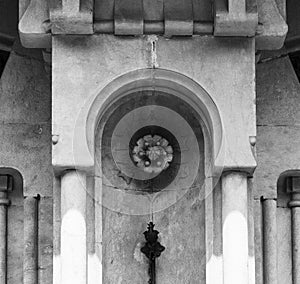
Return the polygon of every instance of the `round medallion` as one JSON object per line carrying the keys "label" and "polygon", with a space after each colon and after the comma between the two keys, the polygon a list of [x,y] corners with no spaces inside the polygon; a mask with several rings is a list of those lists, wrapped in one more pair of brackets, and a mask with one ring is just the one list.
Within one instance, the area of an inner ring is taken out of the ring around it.
{"label": "round medallion", "polygon": [[141,168],[146,172],[150,172],[159,173],[169,167],[169,163],[173,160],[173,150],[172,146],[170,146],[168,141],[164,138],[158,135],[146,135],[138,140],[137,144],[134,148],[132,153],[132,157],[134,161],[139,168]]}

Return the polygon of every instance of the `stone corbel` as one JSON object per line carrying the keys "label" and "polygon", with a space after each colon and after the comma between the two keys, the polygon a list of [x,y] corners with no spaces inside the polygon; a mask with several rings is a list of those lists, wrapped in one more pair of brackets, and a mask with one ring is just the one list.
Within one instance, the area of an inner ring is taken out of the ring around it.
{"label": "stone corbel", "polygon": [[18,28],[19,28],[20,39],[23,46],[27,48],[51,48],[51,27],[49,17],[49,9],[47,0],[31,0],[25,11],[20,19]]}
{"label": "stone corbel", "polygon": [[[270,50],[279,49],[283,46],[288,30],[287,24],[285,20],[281,14],[279,9],[275,0],[257,0],[258,10],[258,17],[259,23],[257,31],[256,40],[256,50]],[[285,0],[279,0],[284,4],[281,6],[285,6]]]}
{"label": "stone corbel", "polygon": [[63,0],[52,0],[50,8],[50,17],[52,26],[51,28],[53,34],[93,34],[93,0],[73,0],[69,1]]}
{"label": "stone corbel", "polygon": [[228,0],[228,2],[224,0],[215,0],[215,12],[214,35],[217,36],[233,36],[250,37],[255,36],[255,34],[258,22],[258,16],[257,11],[256,0]]}

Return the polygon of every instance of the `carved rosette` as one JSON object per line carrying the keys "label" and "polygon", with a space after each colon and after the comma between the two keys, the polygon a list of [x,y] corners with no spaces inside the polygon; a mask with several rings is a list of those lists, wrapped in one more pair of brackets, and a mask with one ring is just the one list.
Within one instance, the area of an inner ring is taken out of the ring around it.
{"label": "carved rosette", "polygon": [[168,168],[170,163],[173,159],[173,150],[172,146],[170,146],[168,141],[164,138],[158,135],[147,135],[137,141],[137,146],[135,146],[132,152],[132,157],[137,166],[138,167],[149,173],[159,173]]}

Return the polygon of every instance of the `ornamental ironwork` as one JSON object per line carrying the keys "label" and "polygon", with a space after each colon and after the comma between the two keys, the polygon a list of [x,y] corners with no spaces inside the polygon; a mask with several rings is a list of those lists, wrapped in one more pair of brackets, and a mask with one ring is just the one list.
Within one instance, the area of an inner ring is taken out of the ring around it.
{"label": "ornamental ironwork", "polygon": [[148,284],[156,284],[156,266],[155,268],[156,262],[156,258],[158,258],[165,249],[165,247],[161,245],[158,241],[158,237],[159,233],[157,230],[154,230],[154,226],[155,226],[153,222],[148,223],[148,229],[144,233],[144,234],[146,241],[145,245],[141,248],[141,252],[144,253],[149,260],[149,276],[150,278]]}

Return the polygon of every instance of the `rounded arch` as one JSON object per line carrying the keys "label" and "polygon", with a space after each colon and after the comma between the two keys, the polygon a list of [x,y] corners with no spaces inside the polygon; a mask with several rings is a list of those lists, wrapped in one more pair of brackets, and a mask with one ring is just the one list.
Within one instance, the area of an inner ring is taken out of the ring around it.
{"label": "rounded arch", "polygon": [[89,147],[89,152],[94,156],[94,139],[96,129],[102,115],[111,104],[130,93],[143,90],[154,90],[165,92],[178,97],[186,101],[200,116],[204,124],[205,130],[211,139],[210,146],[213,159],[218,160],[223,148],[223,128],[220,113],[215,103],[212,98],[198,83],[182,74],[172,71],[161,69],[140,69],[125,74],[115,79],[100,91],[92,102],[88,111],[85,129],[86,129],[87,146]]}
{"label": "rounded arch", "polygon": [[13,186],[19,190],[23,191],[23,177],[18,169],[17,169],[10,167],[0,167],[0,175],[7,175],[12,176],[13,180]]}
{"label": "rounded arch", "polygon": [[286,194],[285,189],[286,191],[286,182],[287,178],[292,177],[300,177],[300,169],[290,169],[285,171],[280,174],[278,179],[277,182],[277,194]]}

